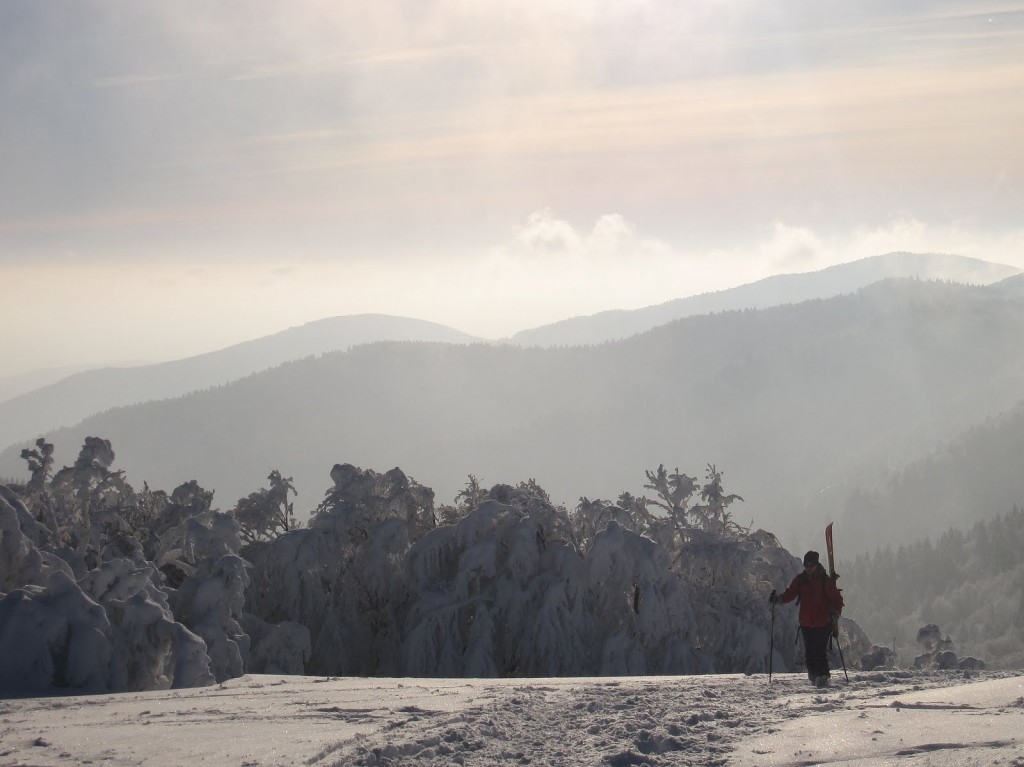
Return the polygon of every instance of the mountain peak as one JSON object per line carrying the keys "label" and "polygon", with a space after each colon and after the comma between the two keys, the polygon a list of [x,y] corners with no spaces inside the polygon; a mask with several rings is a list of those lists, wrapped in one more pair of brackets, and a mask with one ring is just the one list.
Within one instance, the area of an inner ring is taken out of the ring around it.
{"label": "mountain peak", "polygon": [[819,271],[777,275],[729,289],[676,299],[660,304],[633,310],[611,310],[587,316],[580,316],[517,333],[510,338],[511,342],[525,346],[586,345],[622,339],[675,320],[695,315],[721,311],[764,308],[850,293],[877,281],[895,277],[950,281],[964,284],[987,285],[1021,273],[1019,268],[956,255],[891,252],[825,268]]}

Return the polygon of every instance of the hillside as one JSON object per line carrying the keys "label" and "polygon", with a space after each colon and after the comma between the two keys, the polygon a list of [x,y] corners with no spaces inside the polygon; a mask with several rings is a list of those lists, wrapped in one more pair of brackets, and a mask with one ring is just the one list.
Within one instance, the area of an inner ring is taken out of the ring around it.
{"label": "hillside", "polygon": [[625,338],[677,319],[714,312],[769,307],[850,293],[868,285],[888,278],[915,278],[927,280],[946,280],[965,284],[986,285],[1020,273],[1019,268],[953,255],[903,253],[889,253],[808,273],[779,275],[731,289],[684,298],[636,310],[615,310],[570,319],[517,333],[510,340],[516,344],[544,346],[592,344]]}
{"label": "hillside", "polygon": [[294,359],[346,349],[355,345],[385,340],[413,340],[467,343],[478,339],[435,323],[392,316],[367,314],[331,318],[310,323],[202,355],[159,364],[124,368],[108,368],[84,371],[0,403],[0,444],[7,445],[18,439],[29,439],[62,426],[72,426],[88,416],[115,407],[174,397],[229,382]]}
{"label": "hillside", "polygon": [[1024,564],[1020,555],[1024,542],[1024,506],[1018,506],[969,526],[960,526],[906,545],[880,547],[843,565],[843,581],[848,602],[859,607],[858,622],[875,641],[895,641],[904,665],[920,651],[915,645],[916,631],[925,624],[935,624],[953,641],[956,653],[974,655],[999,668],[1021,668],[1024,663],[1024,614],[1020,609],[1020,598],[1024,584]]}
{"label": "hillside", "polygon": [[[295,510],[312,510],[329,484],[330,466],[344,462],[382,470],[396,466],[435,490],[439,501],[450,500],[472,472],[486,485],[534,478],[558,501],[574,505],[580,494],[611,499],[626,490],[639,494],[638,472],[662,463],[698,475],[709,460],[725,472],[726,488],[747,498],[735,517],[781,533],[788,548],[818,542],[821,527],[843,507],[841,500],[821,495],[871,466],[900,466],[1020,402],[1024,384],[1024,302],[987,288],[892,280],[846,296],[759,311],[729,312],[680,320],[625,341],[593,347],[546,349],[509,346],[385,343],[293,362],[233,383],[177,399],[118,409],[47,435],[58,446],[57,462],[71,463],[86,434],[111,439],[121,467],[137,480],[168,488],[192,478],[216,492],[221,508],[262,485],[273,467],[294,478],[299,494]],[[0,455],[0,475],[24,472],[15,446]],[[898,513],[927,519],[928,509],[911,505]],[[986,511],[964,508],[966,518]]]}
{"label": "hillside", "polygon": [[18,374],[6,376],[0,376],[0,403],[18,396],[49,385],[89,368],[85,366],[70,366],[72,367],[49,368]]}
{"label": "hillside", "polygon": [[1010,295],[1024,297],[1024,274],[1018,274],[1000,281],[993,286]]}
{"label": "hillside", "polygon": [[[846,532],[844,543],[851,551],[867,551],[888,544],[890,540],[907,541],[928,537],[935,539],[948,528],[963,529],[972,521],[1008,512],[1016,505],[1024,508],[1024,484],[1022,480],[1020,456],[1024,456],[1024,396],[1022,392],[1021,401],[1016,407],[971,427],[956,437],[937,446],[925,456],[904,465],[898,464],[877,471],[870,477],[855,477],[826,494],[841,508],[840,520]],[[905,508],[917,508],[927,511],[923,516],[909,516],[902,513]]]}
{"label": "hillside", "polygon": [[[9,398],[0,397],[0,448],[63,426],[73,426],[86,417],[111,408],[175,397],[229,382],[289,361],[383,340],[464,343],[482,340],[434,323],[383,315],[357,315],[329,318],[191,358],[158,364],[87,370],[63,377],[43,379],[35,389],[25,381],[11,381],[12,393]],[[624,338],[683,317],[722,311],[769,307],[848,293],[886,277],[943,278],[966,284],[984,284],[1019,270],[1009,267],[958,256],[893,253],[839,265],[817,272],[779,276],[711,294],[689,297],[634,311],[610,311],[515,334],[512,344],[544,346],[589,344]],[[1011,277],[1000,285],[1019,296]]]}

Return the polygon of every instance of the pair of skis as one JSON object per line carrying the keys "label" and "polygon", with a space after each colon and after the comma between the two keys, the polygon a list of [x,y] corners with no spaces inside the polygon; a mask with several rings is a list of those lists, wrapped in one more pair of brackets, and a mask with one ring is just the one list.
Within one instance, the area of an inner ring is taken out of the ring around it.
{"label": "pair of skis", "polygon": [[[829,572],[829,577],[835,582],[839,577],[834,568],[834,559],[833,538],[832,533],[833,523],[830,522],[826,527],[825,532],[826,547],[828,560]],[[849,679],[839,639],[839,615],[834,613],[830,617],[832,628],[832,632],[840,657],[845,677],[848,684]]]}
{"label": "pair of skis", "polygon": [[[826,527],[825,532],[826,547],[829,567],[829,577],[835,582],[839,577],[834,568],[834,558],[833,537],[832,533],[833,523],[829,523]],[[849,679],[839,639],[839,622],[838,615],[832,614],[830,618],[832,634],[836,642],[843,668],[845,678],[848,684]],[[768,679],[771,683],[773,657],[774,653],[774,627],[775,603],[771,602],[771,609],[770,647]]]}

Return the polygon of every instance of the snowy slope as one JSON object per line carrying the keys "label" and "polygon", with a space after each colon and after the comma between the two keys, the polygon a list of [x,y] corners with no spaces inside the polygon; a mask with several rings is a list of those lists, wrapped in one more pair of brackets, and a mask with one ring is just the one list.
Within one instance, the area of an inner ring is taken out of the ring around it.
{"label": "snowy slope", "polygon": [[734,765],[738,766],[805,765],[936,767],[951,765],[1024,765],[1024,677],[991,675],[971,677],[933,673],[890,672],[859,674],[825,692],[810,689],[802,675],[758,676],[648,677],[475,680],[378,679],[248,676],[209,688],[70,698],[33,698],[0,702],[0,765],[59,765],[93,763],[163,767],[200,763],[220,765],[412,765],[432,767],[443,765]]}

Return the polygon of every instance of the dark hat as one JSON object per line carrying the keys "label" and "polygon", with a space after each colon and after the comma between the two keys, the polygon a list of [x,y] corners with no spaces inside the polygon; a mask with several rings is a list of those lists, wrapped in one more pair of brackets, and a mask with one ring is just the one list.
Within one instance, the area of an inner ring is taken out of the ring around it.
{"label": "dark hat", "polygon": [[803,563],[805,567],[811,564],[817,564],[819,561],[819,556],[818,552],[811,550],[806,553],[803,559]]}

